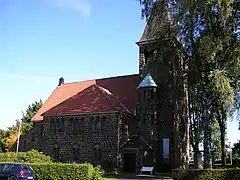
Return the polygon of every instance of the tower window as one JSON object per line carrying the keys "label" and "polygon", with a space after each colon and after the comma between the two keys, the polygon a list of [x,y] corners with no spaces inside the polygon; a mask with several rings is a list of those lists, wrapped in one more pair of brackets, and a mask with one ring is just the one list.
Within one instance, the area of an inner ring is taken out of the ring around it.
{"label": "tower window", "polygon": [[151,89],[151,99],[154,99],[155,97],[155,89]]}
{"label": "tower window", "polygon": [[155,115],[151,115],[151,123],[154,124],[155,122]]}
{"label": "tower window", "polygon": [[147,116],[146,115],[146,111],[143,116],[143,124],[146,124],[146,120]]}
{"label": "tower window", "polygon": [[146,96],[146,90],[144,88],[143,93],[143,100],[145,100]]}

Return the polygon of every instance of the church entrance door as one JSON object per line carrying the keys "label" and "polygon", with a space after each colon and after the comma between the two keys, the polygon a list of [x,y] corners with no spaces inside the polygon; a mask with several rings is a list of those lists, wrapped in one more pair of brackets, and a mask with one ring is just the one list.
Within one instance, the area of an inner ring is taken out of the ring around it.
{"label": "church entrance door", "polygon": [[128,153],[124,154],[124,172],[135,172],[136,166],[136,153]]}

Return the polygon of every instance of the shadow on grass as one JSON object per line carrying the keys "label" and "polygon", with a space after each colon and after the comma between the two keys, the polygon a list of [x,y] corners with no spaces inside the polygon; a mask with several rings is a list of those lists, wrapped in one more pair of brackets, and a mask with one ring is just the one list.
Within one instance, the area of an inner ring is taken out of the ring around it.
{"label": "shadow on grass", "polygon": [[106,180],[109,179],[154,179],[169,180],[171,179],[171,176],[168,174],[151,175],[142,174],[126,173],[122,173],[120,174],[105,174],[104,177]]}

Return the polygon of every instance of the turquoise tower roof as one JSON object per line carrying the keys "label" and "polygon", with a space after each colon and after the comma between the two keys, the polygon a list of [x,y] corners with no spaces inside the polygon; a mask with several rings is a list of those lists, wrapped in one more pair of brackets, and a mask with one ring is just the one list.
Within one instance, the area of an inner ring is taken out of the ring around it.
{"label": "turquoise tower roof", "polygon": [[137,88],[137,89],[147,87],[157,87],[157,86],[152,77],[149,72],[142,81]]}

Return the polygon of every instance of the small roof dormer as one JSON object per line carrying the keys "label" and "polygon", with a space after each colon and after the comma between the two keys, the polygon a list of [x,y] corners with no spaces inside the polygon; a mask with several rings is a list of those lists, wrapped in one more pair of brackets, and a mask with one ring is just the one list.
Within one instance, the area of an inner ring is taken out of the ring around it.
{"label": "small roof dormer", "polygon": [[157,88],[157,86],[152,77],[149,72],[142,81],[137,88],[138,89],[142,88],[153,87]]}

